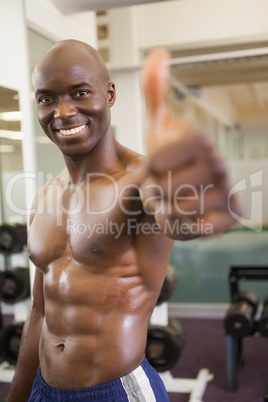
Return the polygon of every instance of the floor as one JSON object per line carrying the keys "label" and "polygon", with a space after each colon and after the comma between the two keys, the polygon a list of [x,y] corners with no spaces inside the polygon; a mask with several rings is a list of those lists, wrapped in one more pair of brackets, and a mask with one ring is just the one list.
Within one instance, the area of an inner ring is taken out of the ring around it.
{"label": "floor", "polygon": [[[212,373],[214,377],[207,385],[203,398],[203,402],[263,402],[263,397],[268,381],[268,338],[258,337],[246,337],[243,341],[243,365],[239,369],[237,375],[237,392],[228,392],[226,382],[226,359],[225,336],[221,320],[195,319],[184,319],[180,320],[187,335],[187,342],[180,358],[172,372],[174,378],[196,378],[199,369],[206,368]],[[190,394],[181,394],[170,394],[170,402],[187,402]]]}

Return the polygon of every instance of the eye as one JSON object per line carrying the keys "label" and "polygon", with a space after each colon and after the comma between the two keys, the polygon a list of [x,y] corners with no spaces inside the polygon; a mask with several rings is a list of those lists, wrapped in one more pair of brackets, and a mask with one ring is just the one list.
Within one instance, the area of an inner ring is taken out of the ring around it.
{"label": "eye", "polygon": [[48,96],[42,96],[44,97],[40,97],[38,100],[39,103],[48,103],[52,101],[52,97]]}
{"label": "eye", "polygon": [[86,95],[90,92],[86,90],[79,90],[79,91],[75,93],[75,97],[78,98],[82,98],[86,97]]}

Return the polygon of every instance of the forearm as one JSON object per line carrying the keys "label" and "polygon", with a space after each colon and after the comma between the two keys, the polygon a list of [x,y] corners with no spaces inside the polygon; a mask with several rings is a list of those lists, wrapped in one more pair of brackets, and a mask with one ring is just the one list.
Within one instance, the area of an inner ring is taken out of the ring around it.
{"label": "forearm", "polygon": [[162,233],[166,236],[174,240],[178,240],[183,241],[192,239],[200,236],[200,229],[207,232],[206,234],[212,234],[207,230],[211,228],[205,227],[201,228],[202,223],[204,227],[202,219],[195,223],[192,216],[187,214],[180,214],[179,216],[173,213],[174,209],[174,205],[165,201],[151,191],[150,186],[152,186],[153,180],[154,179],[150,178],[144,184],[141,191],[141,198],[148,214],[154,216],[155,221]]}
{"label": "forearm", "polygon": [[43,316],[34,305],[25,323],[21,340],[19,356],[14,377],[11,386],[7,401],[8,402],[23,402],[28,400],[39,363],[38,351],[41,329],[43,321]]}
{"label": "forearm", "polygon": [[174,240],[184,241],[193,239],[200,236],[200,227],[198,227],[198,223],[195,223],[189,219],[182,219],[179,217],[174,216],[170,214],[155,214],[155,220],[159,226],[160,230],[168,237]]}

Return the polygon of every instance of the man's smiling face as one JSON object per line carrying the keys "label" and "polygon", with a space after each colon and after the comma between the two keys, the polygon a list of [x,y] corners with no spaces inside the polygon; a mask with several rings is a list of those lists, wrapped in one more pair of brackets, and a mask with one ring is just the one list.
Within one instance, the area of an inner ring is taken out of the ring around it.
{"label": "man's smiling face", "polygon": [[37,117],[45,133],[60,149],[67,156],[87,155],[105,135],[110,125],[110,108],[115,100],[114,84],[109,82],[108,74],[104,63],[98,58],[94,57],[95,50],[91,50],[71,41],[53,47],[40,59],[36,67],[33,80],[37,107]]}

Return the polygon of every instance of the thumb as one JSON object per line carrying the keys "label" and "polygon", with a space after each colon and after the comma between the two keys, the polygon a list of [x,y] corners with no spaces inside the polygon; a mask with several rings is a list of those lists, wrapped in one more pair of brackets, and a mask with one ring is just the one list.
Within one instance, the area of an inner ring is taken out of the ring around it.
{"label": "thumb", "polygon": [[169,84],[169,64],[168,66],[169,53],[166,49],[162,48],[157,48],[149,53],[142,71],[142,84],[146,103],[147,113],[152,117],[156,117],[161,110],[165,104],[165,99]]}

